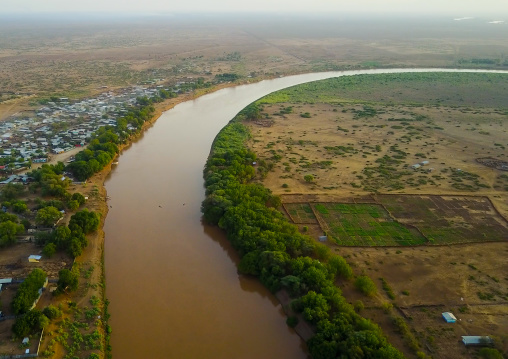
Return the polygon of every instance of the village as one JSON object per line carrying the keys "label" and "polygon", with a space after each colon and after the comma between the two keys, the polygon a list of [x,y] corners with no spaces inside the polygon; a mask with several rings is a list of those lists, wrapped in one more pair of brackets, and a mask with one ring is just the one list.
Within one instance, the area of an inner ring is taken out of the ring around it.
{"label": "village", "polygon": [[[77,147],[84,147],[90,140],[94,132],[99,128],[105,126],[116,126],[118,118],[127,113],[129,108],[135,105],[137,98],[143,97],[152,98],[165,86],[160,85],[155,88],[137,86],[121,90],[117,93],[111,91],[105,92],[94,98],[85,99],[74,102],[65,97],[59,98],[55,101],[48,101],[44,106],[32,111],[15,114],[0,123],[0,173],[9,174],[30,168],[32,164],[49,162],[51,156],[67,152]],[[11,176],[11,180],[4,178],[3,184],[8,183],[15,178]],[[128,125],[126,130],[135,130],[132,126]],[[178,88],[181,83],[177,83],[175,92],[179,92]]]}

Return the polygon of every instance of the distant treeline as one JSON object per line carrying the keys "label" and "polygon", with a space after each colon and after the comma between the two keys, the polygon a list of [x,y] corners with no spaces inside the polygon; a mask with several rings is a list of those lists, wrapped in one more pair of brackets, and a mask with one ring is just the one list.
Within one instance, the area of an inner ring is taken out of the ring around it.
{"label": "distant treeline", "polygon": [[[245,142],[250,136],[248,129],[239,122],[239,118],[255,118],[259,109],[253,105],[242,113],[219,133],[214,142],[211,155],[204,170],[206,197],[202,204],[202,211],[206,222],[217,225],[225,231],[229,240],[240,255],[239,271],[259,278],[262,283],[273,292],[286,288],[293,299],[292,307],[316,328],[315,335],[307,343],[310,352],[314,359],[329,358],[381,358],[392,359],[403,358],[402,354],[388,343],[380,328],[375,324],[359,315],[341,294],[335,283],[337,276],[347,281],[354,274],[344,258],[329,253],[322,255],[323,246],[314,242],[310,237],[302,235],[277,209],[281,201],[262,185],[250,183],[256,172],[251,163],[256,160],[256,154],[246,149]],[[289,318],[288,324],[294,325],[296,318]]]}

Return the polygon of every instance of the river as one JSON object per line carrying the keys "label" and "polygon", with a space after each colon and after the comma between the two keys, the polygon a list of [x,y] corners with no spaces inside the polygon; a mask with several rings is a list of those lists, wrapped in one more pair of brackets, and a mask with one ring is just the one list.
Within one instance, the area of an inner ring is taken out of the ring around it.
{"label": "river", "polygon": [[269,93],[296,84],[338,76],[372,73],[439,71],[457,71],[442,69],[384,69],[372,70],[308,74],[268,80],[253,84],[224,89],[181,104],[163,114],[152,127],[148,129],[140,139],[124,150],[106,182],[110,208],[105,225],[105,253],[107,294],[111,316],[113,357],[118,359],[223,358],[307,358],[305,344],[286,324],[282,308],[271,294],[255,280],[239,275],[236,270],[237,256],[219,229],[201,224],[200,204],[204,197],[202,171],[215,136],[244,106]]}

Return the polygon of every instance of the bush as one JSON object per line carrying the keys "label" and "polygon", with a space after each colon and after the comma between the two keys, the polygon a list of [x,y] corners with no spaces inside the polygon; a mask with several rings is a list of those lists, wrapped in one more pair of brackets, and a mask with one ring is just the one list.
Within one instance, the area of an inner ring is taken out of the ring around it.
{"label": "bush", "polygon": [[389,302],[384,302],[382,305],[383,311],[387,314],[388,314],[392,311],[393,307],[393,304]]}
{"label": "bush", "polygon": [[58,308],[52,305],[50,305],[43,310],[43,314],[49,319],[52,320],[58,318],[62,316],[62,311]]}
{"label": "bush", "polygon": [[491,348],[481,348],[478,353],[481,358],[488,359],[503,359],[503,355],[497,349]]}
{"label": "bush", "polygon": [[320,260],[325,260],[329,258],[330,256],[330,249],[328,246],[318,243],[317,243],[314,248],[315,254]]}
{"label": "bush", "polygon": [[354,302],[353,306],[356,312],[358,313],[362,311],[365,307],[363,302],[360,300],[358,300]]}
{"label": "bush", "polygon": [[330,272],[344,279],[348,280],[352,278],[353,277],[353,273],[352,269],[343,257],[339,256],[332,256],[328,261],[328,265],[330,269]]}
{"label": "bush", "polygon": [[368,296],[374,296],[377,292],[377,288],[375,284],[368,276],[363,275],[356,278],[354,285],[362,292],[362,293]]}

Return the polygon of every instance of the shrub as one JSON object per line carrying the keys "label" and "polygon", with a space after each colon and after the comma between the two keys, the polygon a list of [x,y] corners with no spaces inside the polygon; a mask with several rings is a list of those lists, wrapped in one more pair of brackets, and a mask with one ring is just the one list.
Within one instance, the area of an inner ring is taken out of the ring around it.
{"label": "shrub", "polygon": [[43,310],[43,314],[49,319],[52,320],[58,318],[62,316],[62,311],[58,308],[52,305],[50,305]]}
{"label": "shrub", "polygon": [[358,300],[354,302],[353,306],[356,312],[358,313],[362,311],[365,307],[363,302],[360,300]]}
{"label": "shrub", "polygon": [[496,349],[492,348],[481,348],[478,353],[481,358],[488,359],[503,359],[503,355]]}
{"label": "shrub", "polygon": [[314,181],[314,176],[309,174],[310,175],[306,175],[305,174],[304,179],[307,183],[310,183]]}
{"label": "shrub", "polygon": [[334,256],[328,260],[328,265],[330,269],[330,272],[336,275],[341,277],[341,278],[349,280],[353,277],[353,272],[351,268],[344,258],[340,256]]}
{"label": "shrub", "polygon": [[377,292],[377,288],[373,281],[367,276],[363,275],[362,276],[358,276],[356,280],[355,281],[355,286],[364,294],[368,296],[374,296]]}

